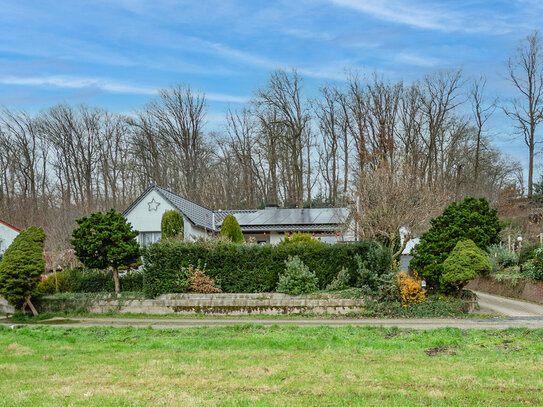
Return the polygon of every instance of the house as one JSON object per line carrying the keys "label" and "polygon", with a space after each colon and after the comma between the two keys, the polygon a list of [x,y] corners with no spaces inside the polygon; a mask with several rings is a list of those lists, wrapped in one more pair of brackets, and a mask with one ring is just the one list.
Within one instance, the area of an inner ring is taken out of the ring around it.
{"label": "house", "polygon": [[11,244],[15,238],[20,232],[20,230],[13,226],[1,220],[0,221],[0,255],[2,255],[5,251]]}
{"label": "house", "polygon": [[319,208],[297,209],[282,209],[272,206],[259,210],[212,210],[198,204],[156,185],[151,185],[122,213],[133,227],[141,233],[138,237],[140,245],[145,245],[161,240],[161,221],[163,213],[169,210],[177,210],[184,216],[184,235],[186,240],[194,241],[200,239],[206,239],[215,236],[219,233],[222,222],[227,215],[231,214],[235,216],[247,241],[252,241],[262,244],[268,243],[276,245],[286,234],[300,231],[310,233],[317,238],[329,243],[335,243],[339,241],[355,241],[355,236],[350,208]]}

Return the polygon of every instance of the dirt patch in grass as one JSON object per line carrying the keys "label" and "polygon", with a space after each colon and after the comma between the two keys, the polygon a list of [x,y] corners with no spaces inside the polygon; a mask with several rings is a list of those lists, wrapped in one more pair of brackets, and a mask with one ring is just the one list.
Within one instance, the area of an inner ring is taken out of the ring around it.
{"label": "dirt patch in grass", "polygon": [[446,346],[442,346],[440,347],[434,347],[428,348],[424,351],[427,355],[432,357],[436,356],[440,354],[447,354],[452,356],[457,355],[455,351]]}

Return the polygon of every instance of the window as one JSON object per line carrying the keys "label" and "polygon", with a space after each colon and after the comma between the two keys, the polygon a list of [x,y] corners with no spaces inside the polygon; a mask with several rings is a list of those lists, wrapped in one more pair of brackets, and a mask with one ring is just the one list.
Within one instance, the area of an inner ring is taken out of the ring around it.
{"label": "window", "polygon": [[2,239],[0,239],[0,254],[3,253],[5,249],[4,248],[4,240]]}
{"label": "window", "polygon": [[153,243],[155,243],[161,240],[161,232],[140,232],[139,238],[141,239],[139,241],[141,246],[147,246]]}

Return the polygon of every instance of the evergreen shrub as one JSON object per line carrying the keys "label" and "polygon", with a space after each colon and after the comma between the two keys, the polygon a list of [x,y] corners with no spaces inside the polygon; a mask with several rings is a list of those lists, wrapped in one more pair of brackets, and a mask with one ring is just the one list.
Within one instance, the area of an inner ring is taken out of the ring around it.
{"label": "evergreen shrub", "polygon": [[238,222],[234,215],[227,215],[223,221],[221,226],[220,235],[226,238],[234,243],[244,243],[245,241],[244,237]]}
{"label": "evergreen shrub", "polygon": [[[184,270],[191,266],[205,271],[208,276],[215,280],[224,292],[234,293],[263,292],[273,292],[277,286],[280,276],[285,270],[285,262],[290,257],[298,256],[305,265],[314,272],[318,280],[318,289],[325,289],[344,267],[349,276],[349,281],[356,282],[359,263],[355,256],[365,262],[365,268],[379,275],[386,273],[391,263],[390,254],[375,242],[361,242],[331,245],[327,244],[311,244],[303,243],[292,245],[242,245],[221,241],[196,242],[162,241],[143,248],[144,278],[144,292],[149,297],[172,292],[171,282],[187,276]],[[173,287],[180,287],[174,282]]]}
{"label": "evergreen shrub", "polygon": [[162,216],[161,223],[161,236],[166,239],[171,238],[183,238],[184,232],[184,221],[183,217],[181,213],[175,210],[170,210],[165,212]]}
{"label": "evergreen shrub", "polygon": [[318,290],[318,281],[315,273],[309,270],[309,269],[298,256],[290,257],[290,255],[286,263],[286,271],[280,276],[276,291],[282,293],[293,295],[308,294]]}
{"label": "evergreen shrub", "polygon": [[491,209],[486,199],[467,198],[460,204],[453,202],[447,207],[441,215],[431,220],[431,229],[422,235],[419,243],[412,252],[414,256],[410,263],[410,269],[417,270],[419,276],[427,282],[430,287],[439,288],[444,269],[442,265],[459,241],[469,239],[473,241],[477,247],[484,250],[491,245],[499,243],[500,239],[501,224],[498,218],[496,209]]}
{"label": "evergreen shrub", "polygon": [[8,247],[0,264],[0,294],[12,305],[18,309],[22,307],[26,299],[31,297],[39,283],[41,274],[44,272],[45,262],[43,255],[44,243],[46,235],[43,228],[32,226],[27,229],[20,232],[9,247]]}
{"label": "evergreen shrub", "polygon": [[474,242],[468,239],[459,241],[449,255],[443,264],[444,272],[442,276],[442,283],[455,287],[461,296],[463,287],[472,279],[478,275],[490,272],[492,267],[487,253],[479,248]]}

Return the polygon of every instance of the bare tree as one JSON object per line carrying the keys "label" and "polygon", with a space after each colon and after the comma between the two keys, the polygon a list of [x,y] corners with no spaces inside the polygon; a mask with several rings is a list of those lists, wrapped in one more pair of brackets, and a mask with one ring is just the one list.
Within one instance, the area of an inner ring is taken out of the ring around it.
{"label": "bare tree", "polygon": [[515,126],[519,134],[521,134],[529,151],[528,184],[528,196],[531,197],[533,189],[534,158],[536,154],[536,145],[541,142],[536,139],[536,129],[543,119],[543,63],[541,45],[541,39],[538,32],[534,31],[523,40],[518,47],[516,54],[507,60],[507,78],[520,93],[520,97],[512,100],[509,105],[503,108],[504,112],[516,122]]}
{"label": "bare tree", "polygon": [[[446,195],[433,192],[428,186],[422,185],[413,182],[409,165],[404,162],[398,164],[393,171],[388,162],[383,161],[372,171],[360,178],[356,192],[356,202],[355,219],[358,225],[359,236],[363,239],[376,239],[386,242],[394,259],[398,258],[405,248],[407,241],[426,228],[429,219],[441,212],[446,202]],[[403,241],[401,233],[402,229],[406,231]]]}
{"label": "bare tree", "polygon": [[486,77],[481,77],[473,83],[469,96],[470,98],[472,111],[476,132],[476,145],[474,157],[473,184],[472,190],[474,194],[477,189],[480,172],[480,160],[482,144],[482,140],[484,133],[486,123],[496,109],[496,102],[488,104],[485,101],[484,93],[486,85]]}

